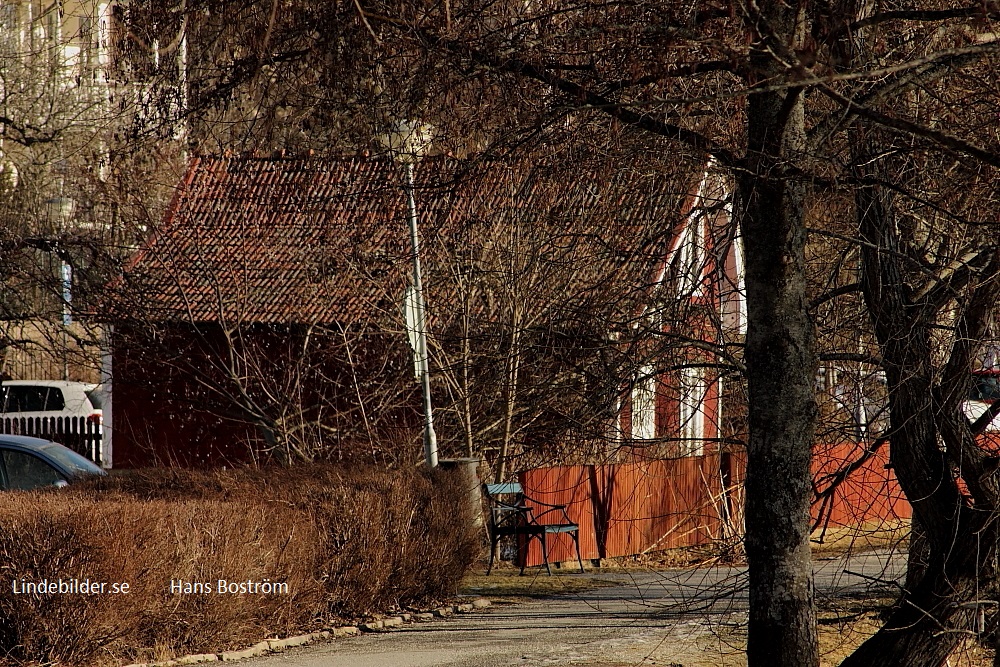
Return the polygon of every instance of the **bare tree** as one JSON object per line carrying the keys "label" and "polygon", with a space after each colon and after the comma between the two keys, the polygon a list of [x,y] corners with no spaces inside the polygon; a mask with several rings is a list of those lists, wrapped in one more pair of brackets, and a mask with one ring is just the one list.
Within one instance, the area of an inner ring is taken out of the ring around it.
{"label": "bare tree", "polygon": [[[751,664],[815,664],[818,660],[813,626],[808,539],[809,461],[814,429],[814,358],[805,262],[807,185],[836,191],[846,179],[863,211],[872,176],[839,167],[843,149],[855,144],[850,128],[883,127],[892,134],[915,138],[926,160],[948,153],[996,166],[998,157],[979,142],[989,143],[975,106],[961,113],[953,96],[973,92],[977,104],[993,98],[994,92],[972,65],[992,59],[994,39],[975,30],[978,9],[887,11],[861,9],[843,15],[809,2],[793,8],[758,8],[740,5],[697,12],[671,7],[659,30],[645,31],[641,11],[621,10],[613,24],[634,26],[640,38],[631,41],[613,31],[588,40],[585,25],[598,19],[587,4],[556,4],[524,9],[460,7],[447,16],[419,14],[378,6],[360,12],[385,30],[409,37],[416,56],[454,64],[447,74],[466,67],[523,85],[521,120],[543,128],[547,113],[588,110],[709,154],[739,175],[738,211],[745,243],[750,324],[746,347],[749,402],[747,546],[751,572],[751,615],[749,653]],[[938,492],[951,494],[937,502],[922,485],[903,481],[913,499],[953,510],[957,486],[941,484],[948,470],[928,435],[913,464]],[[954,639],[938,639],[937,653],[919,648],[915,633],[888,653],[888,661],[933,664],[954,647]],[[691,109],[712,108],[717,114],[741,97],[747,103],[729,116],[742,124],[732,134],[700,123]],[[841,41],[864,29],[877,29],[877,35],[866,37],[877,46],[854,60],[845,59]],[[909,110],[887,107],[896,96],[932,85],[935,94]],[[982,138],[969,142],[939,129],[930,116],[944,112],[944,99],[953,124]],[[898,377],[887,367],[889,400],[893,410],[906,403]],[[915,450],[913,438],[902,436],[892,455],[905,460]],[[956,377],[967,372],[972,353],[963,351],[950,366]],[[969,322],[961,340],[980,340],[983,326]],[[912,412],[927,409],[913,403],[892,419],[898,425]],[[961,391],[949,391],[948,414],[956,414]],[[675,50],[658,50],[651,35],[662,36]],[[947,48],[937,36],[949,33],[959,46]],[[967,618],[957,613],[949,618],[960,632]],[[945,22],[958,19],[964,25],[935,33]],[[749,49],[723,36],[744,34]],[[862,234],[863,248],[883,245]],[[927,405],[930,386],[926,381],[919,392]],[[401,21],[378,21],[383,16],[407,16]],[[912,197],[927,194],[927,182]],[[978,273],[991,276],[988,263]],[[854,660],[866,661],[866,648]]]}
{"label": "bare tree", "polygon": [[[165,147],[126,145],[124,139],[138,112],[134,98],[118,77],[119,55],[115,47],[114,17],[108,3],[83,2],[64,7],[59,4],[5,3],[0,10],[0,236],[5,287],[0,303],[3,332],[0,343],[17,363],[13,371],[94,381],[98,378],[101,325],[80,317],[96,306],[101,289],[165,202],[163,182],[176,183],[176,174],[165,174],[178,151]],[[134,149],[142,158],[129,157]]]}
{"label": "bare tree", "polygon": [[[446,187],[454,190],[449,219],[431,227],[432,258],[428,265],[440,374],[459,399],[455,402],[467,446],[477,453],[488,450],[498,478],[506,478],[512,457],[523,465],[530,461],[607,458],[618,445],[608,433],[616,400],[643,353],[648,360],[667,345],[661,339],[650,344],[650,331],[634,329],[636,314],[658,298],[651,278],[667,252],[673,225],[662,225],[663,218],[677,220],[686,182],[667,165],[649,165],[647,170],[624,175],[614,170],[615,156],[596,159],[538,152],[527,158],[483,162]],[[659,205],[632,207],[620,203],[639,183],[649,186],[659,199]],[[574,186],[567,181],[583,159],[610,176]],[[637,340],[647,338],[643,352]]]}
{"label": "bare tree", "polygon": [[[989,218],[968,197],[993,198],[984,187],[1000,164],[990,109],[996,108],[994,10],[989,4],[950,8],[926,1],[904,9],[890,3],[706,4],[673,3],[612,5],[554,0],[530,3],[445,3],[431,7],[405,2],[358,2],[330,8],[295,2],[279,13],[267,2],[213,2],[200,37],[206,49],[239,43],[224,71],[214,70],[206,57],[192,68],[193,113],[226,120],[239,137],[278,143],[284,134],[297,133],[298,145],[322,147],[332,131],[352,146],[362,146],[389,121],[415,117],[436,126],[441,151],[493,154],[567,144],[604,149],[586,130],[602,126],[610,136],[642,137],[632,155],[637,164],[664,153],[696,170],[710,157],[739,183],[735,208],[745,247],[750,322],[744,353],[749,396],[747,548],[751,569],[750,661],[752,665],[817,664],[809,550],[810,452],[814,436],[816,355],[810,305],[828,303],[828,294],[807,291],[808,203],[821,195],[850,202],[857,280],[830,285],[831,300],[862,290],[871,325],[861,346],[875,343],[887,377],[893,464],[931,543],[932,567],[911,592],[924,621],[907,624],[904,610],[852,660],[855,664],[938,664],[975,621],[974,580],[990,587],[994,496],[989,454],[978,449],[960,410],[963,387],[988,323],[995,268],[992,245],[970,232],[952,244],[953,231],[982,229]],[[524,335],[531,322],[526,312],[507,304],[503,373],[508,409],[522,390]],[[960,224],[935,241],[922,225],[929,213]],[[919,253],[901,246],[907,224],[918,236]],[[869,350],[823,350],[862,363]],[[508,410],[500,440],[509,447],[515,420]],[[962,535],[962,550],[947,550],[944,536]],[[969,488],[976,505],[968,507],[959,479]],[[229,10],[248,20],[224,25]],[[982,535],[988,548],[971,548]],[[948,189],[949,178],[967,187]]]}

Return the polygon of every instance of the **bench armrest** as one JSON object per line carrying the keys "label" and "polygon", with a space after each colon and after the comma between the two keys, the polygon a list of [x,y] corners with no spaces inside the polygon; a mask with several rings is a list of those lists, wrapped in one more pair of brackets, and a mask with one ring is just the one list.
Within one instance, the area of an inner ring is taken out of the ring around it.
{"label": "bench armrest", "polygon": [[526,496],[525,500],[535,505],[546,508],[538,512],[532,512],[528,517],[529,521],[537,525],[542,525],[539,520],[547,515],[556,514],[561,516],[561,524],[576,524],[570,518],[566,510],[567,505],[545,503]]}
{"label": "bench armrest", "polygon": [[564,509],[568,506],[564,504],[551,504],[539,501],[531,497],[525,495],[523,499],[527,500],[536,505],[542,506],[555,509]]}

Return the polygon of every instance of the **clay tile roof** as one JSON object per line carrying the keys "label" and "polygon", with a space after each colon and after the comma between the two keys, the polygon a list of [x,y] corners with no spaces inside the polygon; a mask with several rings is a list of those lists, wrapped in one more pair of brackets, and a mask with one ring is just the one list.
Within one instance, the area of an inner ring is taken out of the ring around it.
{"label": "clay tile roof", "polygon": [[403,196],[399,186],[399,169],[387,161],[280,160],[230,157],[193,160],[161,226],[127,268],[131,285],[138,285],[153,318],[199,321],[237,320],[268,323],[344,321],[361,318],[384,297],[386,275],[405,267],[408,258]]}
{"label": "clay tile roof", "polygon": [[[387,160],[368,158],[337,159],[319,158],[285,159],[221,157],[193,159],[161,226],[126,267],[126,284],[135,287],[139,305],[151,319],[197,322],[226,320],[253,323],[351,323],[381,312],[397,312],[411,265],[401,167]],[[481,165],[471,171],[458,161],[435,157],[417,164],[417,198],[427,263],[432,271],[435,259],[457,249],[476,235],[475,225],[504,220],[526,225],[542,224],[567,230],[566,239],[589,238],[588,247],[599,245],[605,261],[624,264],[662,259],[663,233],[669,233],[688,187],[686,180],[659,172],[613,171],[585,173],[577,167],[551,169],[535,163]]]}

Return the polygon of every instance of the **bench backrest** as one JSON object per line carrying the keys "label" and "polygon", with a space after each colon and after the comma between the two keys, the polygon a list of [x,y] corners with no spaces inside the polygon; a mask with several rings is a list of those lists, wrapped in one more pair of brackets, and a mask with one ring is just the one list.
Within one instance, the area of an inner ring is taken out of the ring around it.
{"label": "bench backrest", "polygon": [[523,488],[521,484],[516,482],[506,482],[493,484],[484,484],[483,489],[488,507],[488,516],[489,526],[491,530],[498,527],[510,527],[523,522]]}
{"label": "bench backrest", "polygon": [[523,494],[523,489],[521,484],[517,482],[504,482],[506,483],[484,484],[485,493],[489,497],[501,495],[518,494]]}

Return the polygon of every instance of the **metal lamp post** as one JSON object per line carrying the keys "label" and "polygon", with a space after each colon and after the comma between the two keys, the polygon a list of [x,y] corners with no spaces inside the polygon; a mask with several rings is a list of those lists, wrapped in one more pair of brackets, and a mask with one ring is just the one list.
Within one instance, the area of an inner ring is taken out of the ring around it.
{"label": "metal lamp post", "polygon": [[[68,329],[72,325],[73,271],[72,266],[67,260],[68,255],[57,247],[56,252],[60,259],[60,278],[62,302],[62,321],[63,325],[62,334],[63,380],[69,380],[68,354],[69,338]],[[49,198],[45,203],[49,221],[58,225],[57,235],[61,235],[73,221],[76,203],[74,199],[62,196]]]}
{"label": "metal lamp post", "polygon": [[415,366],[421,382],[423,399],[424,433],[423,437],[426,466],[433,468],[438,466],[437,438],[434,428],[430,386],[429,361],[420,258],[420,242],[414,188],[414,175],[415,163],[422,157],[430,143],[431,137],[430,127],[408,121],[400,121],[394,130],[380,137],[381,142],[397,161],[405,165],[405,181],[403,187],[407,195],[408,219],[412,252],[413,321]]}

